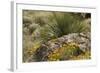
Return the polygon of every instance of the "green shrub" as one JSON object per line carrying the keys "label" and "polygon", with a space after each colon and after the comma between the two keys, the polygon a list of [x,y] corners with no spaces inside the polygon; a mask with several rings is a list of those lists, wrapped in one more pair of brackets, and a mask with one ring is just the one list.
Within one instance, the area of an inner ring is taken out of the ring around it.
{"label": "green shrub", "polygon": [[58,37],[69,34],[70,33],[76,33],[83,32],[85,30],[84,25],[83,26],[81,19],[80,21],[78,16],[74,16],[69,13],[59,13],[53,12],[53,15],[52,20],[54,21],[55,19],[55,22],[51,24],[52,23],[48,24],[50,28],[48,29],[51,29],[54,34]]}

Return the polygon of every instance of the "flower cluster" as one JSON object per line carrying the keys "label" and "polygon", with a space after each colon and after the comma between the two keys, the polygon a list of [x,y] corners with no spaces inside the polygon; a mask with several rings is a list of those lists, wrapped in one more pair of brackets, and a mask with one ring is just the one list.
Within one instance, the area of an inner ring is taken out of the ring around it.
{"label": "flower cluster", "polygon": [[63,44],[61,48],[58,48],[53,51],[53,52],[48,55],[48,60],[51,61],[63,60],[67,60],[72,58],[73,56],[77,56],[81,54],[82,52],[79,47],[78,44],[71,42],[73,43]]}

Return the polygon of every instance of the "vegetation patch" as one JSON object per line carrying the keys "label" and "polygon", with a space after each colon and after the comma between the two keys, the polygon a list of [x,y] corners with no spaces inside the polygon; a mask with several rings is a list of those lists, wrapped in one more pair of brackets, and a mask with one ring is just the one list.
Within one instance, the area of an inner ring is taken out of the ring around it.
{"label": "vegetation patch", "polygon": [[23,32],[22,30],[23,36],[23,52],[22,54],[23,58],[23,62],[32,62],[49,61],[57,61],[72,60],[76,60],[91,59],[91,24],[91,15],[90,13],[86,13],[70,12],[48,11],[26,10],[21,11],[23,12],[22,18],[23,20]]}

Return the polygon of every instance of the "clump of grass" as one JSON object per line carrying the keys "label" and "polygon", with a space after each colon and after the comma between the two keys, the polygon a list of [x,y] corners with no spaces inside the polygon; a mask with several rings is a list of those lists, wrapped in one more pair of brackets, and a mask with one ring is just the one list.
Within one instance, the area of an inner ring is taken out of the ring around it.
{"label": "clump of grass", "polygon": [[54,36],[60,37],[64,35],[66,35],[70,33],[78,33],[86,31],[85,30],[83,23],[82,25],[82,20],[79,19],[81,18],[74,16],[73,16],[69,13],[59,13],[53,12],[53,15],[52,20],[54,21],[55,19],[55,22],[51,24],[48,24],[50,28],[48,28],[52,30],[52,32],[56,35]]}
{"label": "clump of grass", "polygon": [[[40,45],[38,42],[33,42],[35,43],[34,46],[33,46],[30,48],[24,48],[23,51],[23,62],[28,62],[32,56],[33,58],[34,56],[34,54],[36,51],[38,47],[39,49]],[[34,58],[34,60],[35,60],[35,59]]]}

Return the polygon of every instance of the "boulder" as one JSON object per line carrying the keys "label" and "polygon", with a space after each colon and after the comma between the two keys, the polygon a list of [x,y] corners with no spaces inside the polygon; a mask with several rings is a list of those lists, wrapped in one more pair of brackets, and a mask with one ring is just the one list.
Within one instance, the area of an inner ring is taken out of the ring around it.
{"label": "boulder", "polygon": [[64,44],[73,43],[78,44],[79,49],[83,52],[84,52],[91,49],[90,46],[91,48],[90,44],[91,46],[91,42],[90,38],[91,40],[90,36],[90,32],[86,32],[88,33],[73,33],[66,35],[63,36],[55,39],[53,39],[47,42],[42,44],[36,51],[35,55],[37,59],[37,61],[47,61],[48,60],[47,56],[48,58],[48,55],[55,51],[57,49],[61,49]]}

